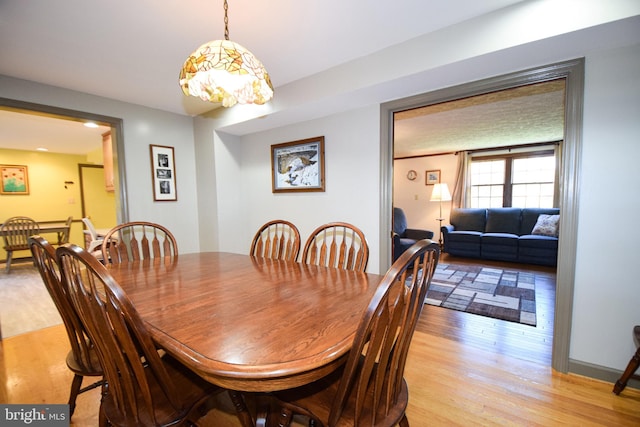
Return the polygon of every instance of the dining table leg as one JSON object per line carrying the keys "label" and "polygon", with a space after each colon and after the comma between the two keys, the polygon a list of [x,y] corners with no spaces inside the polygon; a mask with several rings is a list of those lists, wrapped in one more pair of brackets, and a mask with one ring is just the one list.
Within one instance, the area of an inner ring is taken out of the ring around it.
{"label": "dining table leg", "polygon": [[232,390],[228,390],[228,394],[234,406],[237,415],[243,426],[244,427],[255,427],[256,424],[247,407],[245,400],[243,396],[240,392]]}
{"label": "dining table leg", "polygon": [[[256,422],[256,427],[286,427],[290,426],[293,420],[293,412],[291,409],[284,407],[278,407],[277,410],[272,405],[264,404],[257,407]],[[310,427],[312,421],[310,419]]]}

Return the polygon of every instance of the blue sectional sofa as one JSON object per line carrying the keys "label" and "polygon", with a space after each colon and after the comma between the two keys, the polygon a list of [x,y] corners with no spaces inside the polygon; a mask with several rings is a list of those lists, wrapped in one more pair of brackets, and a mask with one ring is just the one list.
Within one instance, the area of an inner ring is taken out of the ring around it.
{"label": "blue sectional sofa", "polygon": [[486,209],[461,208],[452,210],[450,217],[450,225],[443,226],[441,230],[444,242],[444,252],[457,256],[553,266],[557,265],[558,240],[557,233],[538,232],[539,227],[535,227],[541,214],[559,216],[559,208],[494,208]]}

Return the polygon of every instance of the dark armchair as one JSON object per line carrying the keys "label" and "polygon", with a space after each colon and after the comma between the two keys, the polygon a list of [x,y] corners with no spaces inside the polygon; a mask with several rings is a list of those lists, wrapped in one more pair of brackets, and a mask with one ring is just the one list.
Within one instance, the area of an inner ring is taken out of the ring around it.
{"label": "dark armchair", "polygon": [[432,231],[426,230],[408,228],[405,214],[401,208],[393,208],[393,261],[397,260],[401,254],[419,240],[426,239],[432,239],[434,234]]}

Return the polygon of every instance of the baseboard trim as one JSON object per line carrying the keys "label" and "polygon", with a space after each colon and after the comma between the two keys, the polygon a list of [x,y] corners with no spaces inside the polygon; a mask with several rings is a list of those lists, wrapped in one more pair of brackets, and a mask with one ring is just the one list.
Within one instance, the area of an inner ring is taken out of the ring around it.
{"label": "baseboard trim", "polygon": [[[569,372],[591,378],[608,382],[612,384],[612,391],[613,389],[613,384],[619,379],[623,372],[621,371],[589,363],[570,359],[569,362]],[[627,387],[631,388],[640,389],[640,380],[636,379],[632,377],[627,383]]]}

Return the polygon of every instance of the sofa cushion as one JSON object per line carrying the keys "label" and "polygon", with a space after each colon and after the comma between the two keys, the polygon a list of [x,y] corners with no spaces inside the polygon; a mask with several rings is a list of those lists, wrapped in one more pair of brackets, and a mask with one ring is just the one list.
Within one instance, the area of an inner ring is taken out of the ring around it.
{"label": "sofa cushion", "polygon": [[477,258],[480,257],[480,250],[481,246],[480,242],[482,233],[475,231],[454,231],[448,233],[445,238],[445,251],[452,255]]}
{"label": "sofa cushion", "polygon": [[481,241],[483,245],[487,244],[492,245],[517,246],[519,236],[515,234],[507,233],[485,233],[481,235]]}
{"label": "sofa cushion", "polygon": [[507,233],[484,233],[481,238],[481,257],[485,259],[508,261],[516,261],[518,253],[518,235]]}
{"label": "sofa cushion", "polygon": [[450,223],[454,226],[456,231],[470,231],[483,232],[485,231],[486,217],[486,209],[466,208],[456,208],[458,209],[453,209],[450,215]]}
{"label": "sofa cushion", "polygon": [[536,223],[533,228],[531,235],[538,235],[554,237],[558,237],[559,233],[558,225],[559,219],[559,215],[554,215],[540,214]]}
{"label": "sofa cushion", "polygon": [[403,209],[393,207],[393,232],[401,236],[403,236],[407,227],[407,221]]}
{"label": "sofa cushion", "polygon": [[518,261],[522,263],[527,263],[553,266],[557,265],[557,258],[558,238],[538,235],[527,235],[519,237],[518,241]]}
{"label": "sofa cushion", "polygon": [[485,231],[487,233],[508,233],[518,235],[520,231],[521,208],[491,208],[487,210],[487,217]]}
{"label": "sofa cushion", "polygon": [[521,248],[536,248],[557,249],[558,245],[558,238],[549,236],[537,235],[525,235],[518,238],[518,246]]}
{"label": "sofa cushion", "polygon": [[480,244],[481,238],[482,233],[475,231],[453,231],[448,234],[449,241],[454,242],[468,242],[473,243]]}
{"label": "sofa cushion", "polygon": [[522,211],[522,219],[520,232],[517,234],[522,235],[530,235],[537,220],[540,214],[555,215],[561,214],[559,208],[523,208]]}

